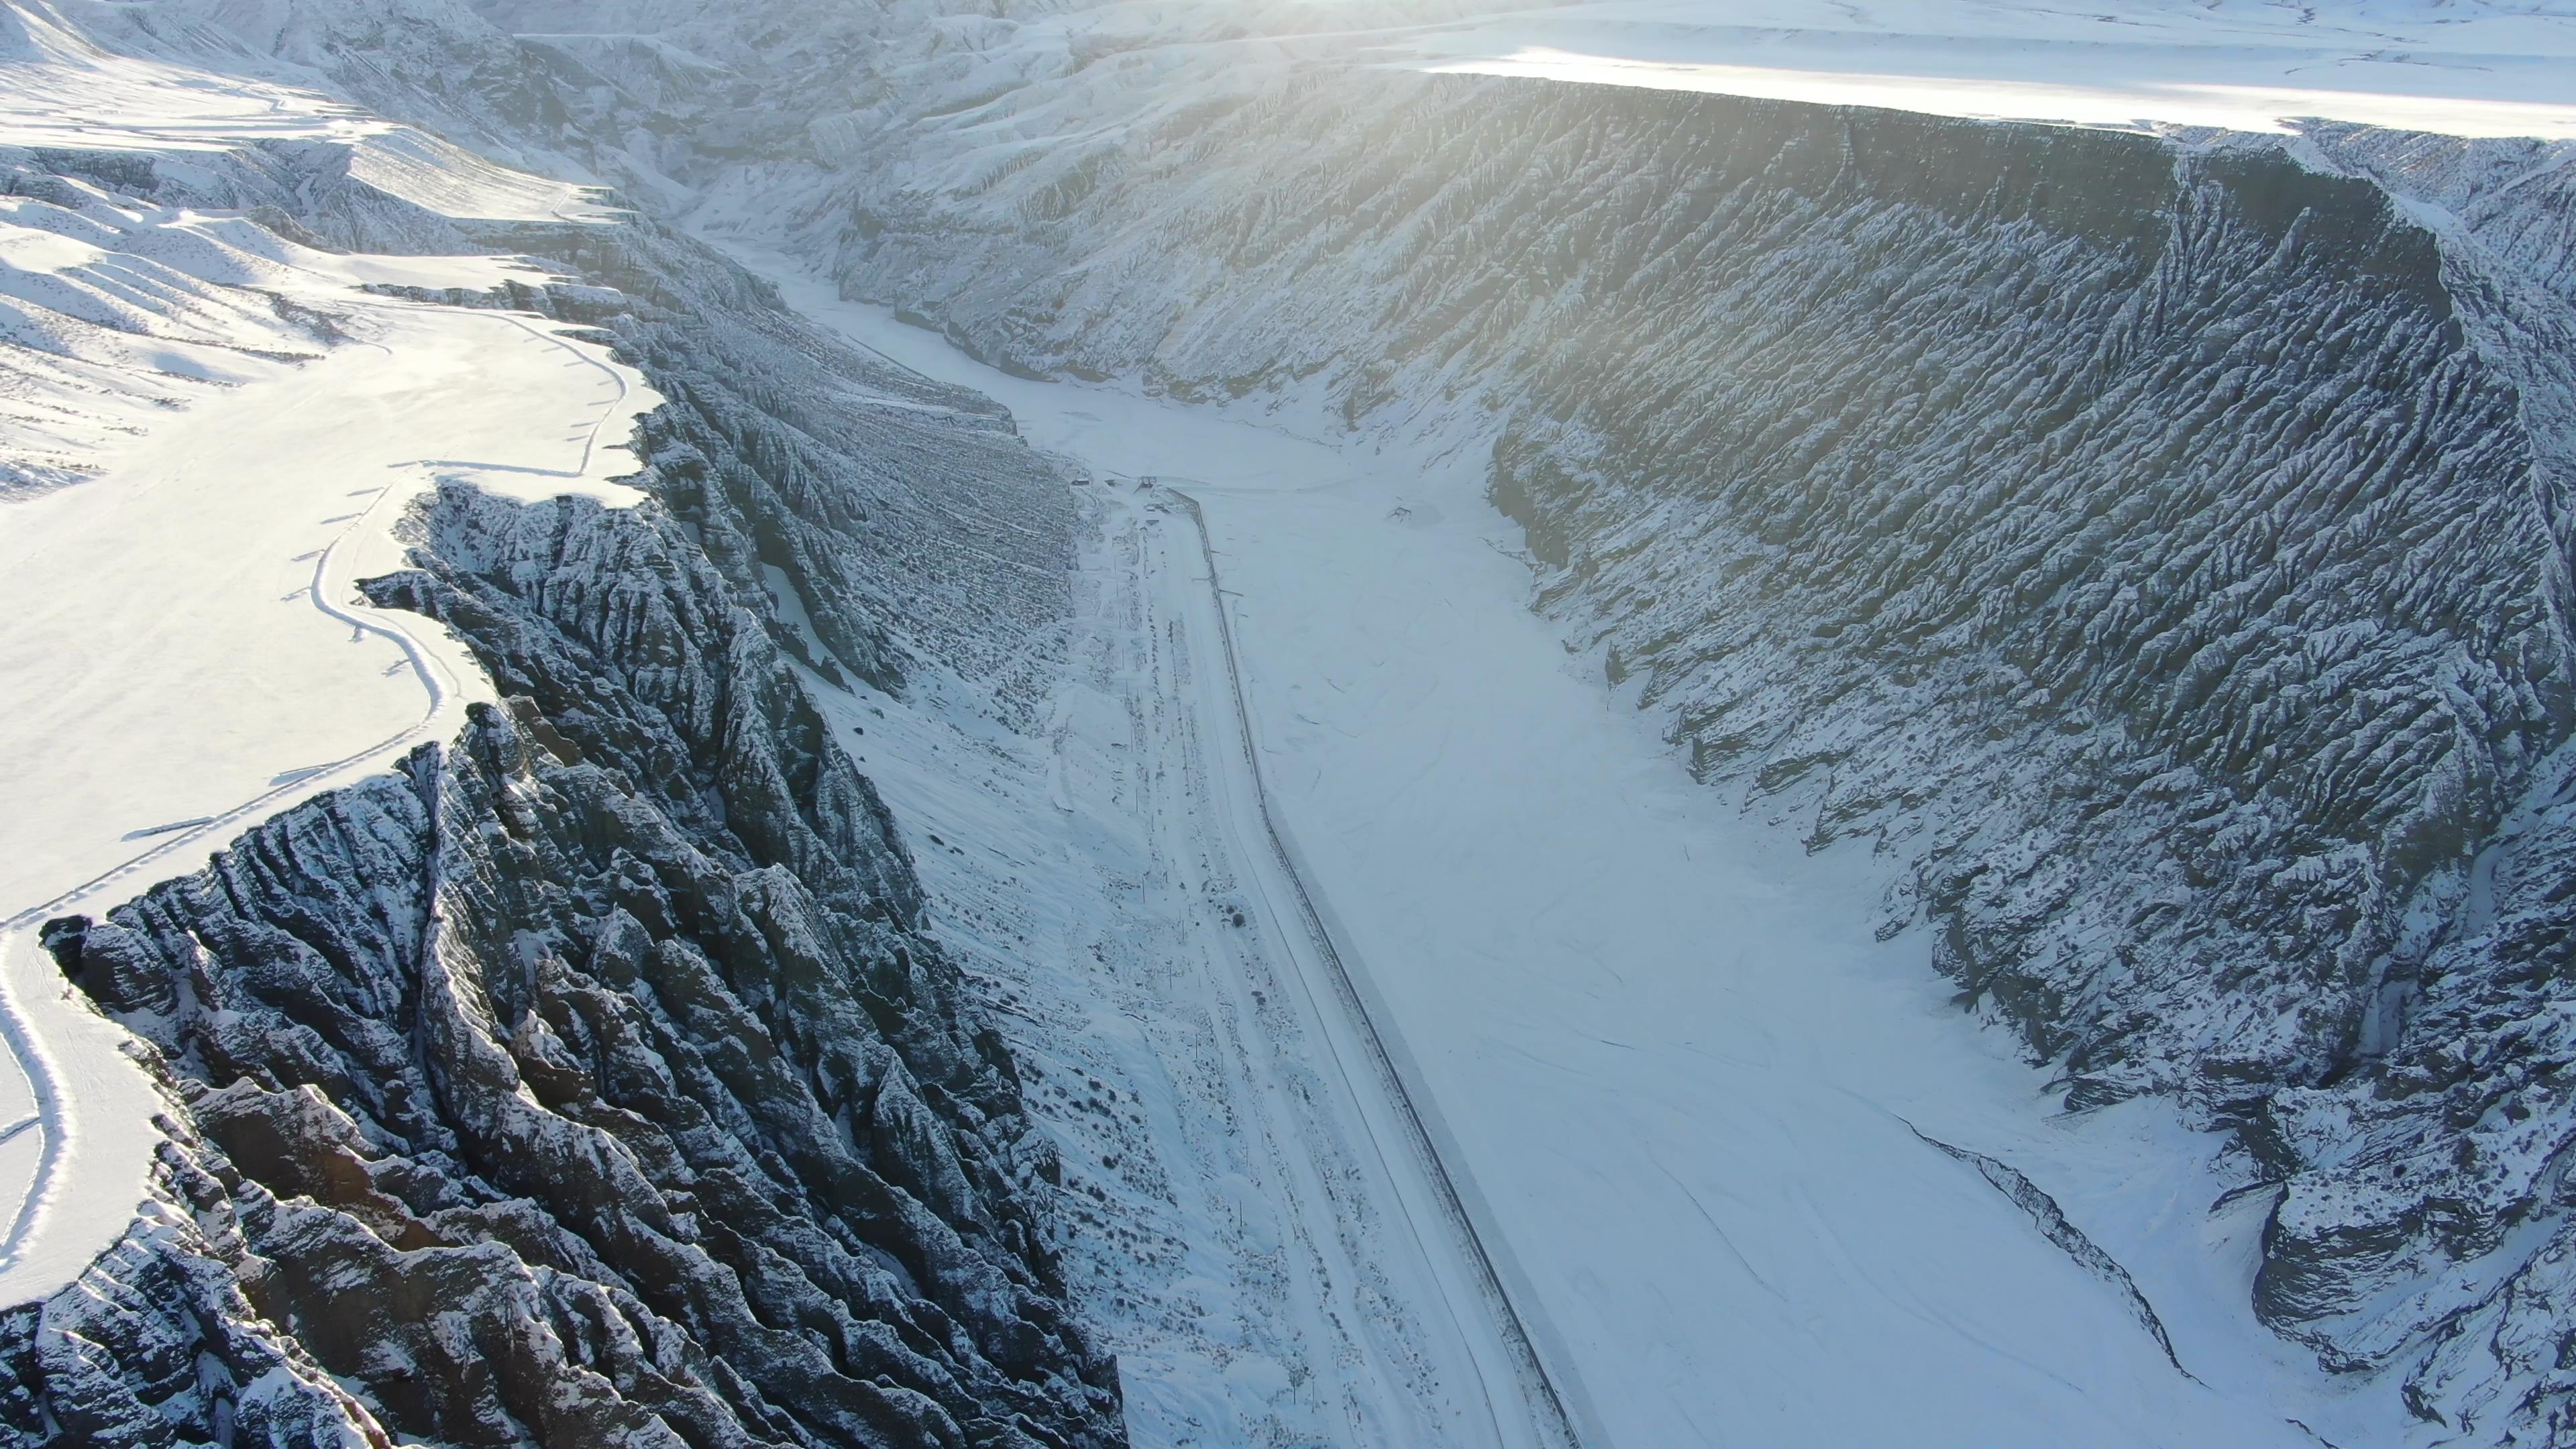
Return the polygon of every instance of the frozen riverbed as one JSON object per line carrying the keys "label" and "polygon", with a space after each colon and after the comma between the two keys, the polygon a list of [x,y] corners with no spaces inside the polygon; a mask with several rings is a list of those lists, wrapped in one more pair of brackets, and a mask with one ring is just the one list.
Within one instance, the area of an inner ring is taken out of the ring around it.
{"label": "frozen riverbed", "polygon": [[[1482,1206],[1527,1280],[1517,1285],[1610,1443],[2255,1444],[2369,1443],[2404,1416],[2373,1387],[2336,1385],[2252,1320],[2247,1295],[2265,1201],[2247,1197],[2215,1212],[2214,1147],[2145,1103],[2068,1119],[2006,1040],[1958,1015],[1917,931],[1875,938],[1886,868],[1861,849],[1806,856],[1797,823],[1744,812],[1730,793],[1696,785],[1652,730],[1534,615],[1513,529],[1481,501],[1476,470],[1451,459],[1381,457],[1099,389],[1024,382],[973,365],[938,341],[791,279],[790,300],[906,362],[1000,396],[1034,440],[1116,473],[1195,479],[1227,575],[1267,778]],[[2178,1369],[2119,1284],[2069,1254],[1979,1169],[1926,1137],[2012,1165],[2129,1275],[2170,1336]]]}

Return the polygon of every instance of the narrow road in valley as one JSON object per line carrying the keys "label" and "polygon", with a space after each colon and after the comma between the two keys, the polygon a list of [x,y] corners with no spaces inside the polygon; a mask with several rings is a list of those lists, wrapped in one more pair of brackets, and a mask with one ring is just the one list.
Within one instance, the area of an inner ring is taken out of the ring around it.
{"label": "narrow road in valley", "polygon": [[1388,1187],[1395,1231],[1427,1266],[1443,1322],[1430,1326],[1454,1341],[1475,1381],[1462,1388],[1482,1401],[1494,1444],[1572,1449],[1584,1443],[1567,1395],[1552,1375],[1460,1193],[1455,1167],[1444,1161],[1354,976],[1271,811],[1216,556],[1195,498],[1165,488],[1151,508],[1187,533],[1177,551],[1168,535],[1148,558],[1149,586],[1184,625],[1190,658],[1206,666],[1191,671],[1202,737],[1210,743],[1210,799],[1237,864],[1322,1043],[1321,1062],[1349,1095],[1365,1137],[1352,1147],[1372,1159]]}
{"label": "narrow road in valley", "polygon": [[[1250,433],[1231,424],[1198,438],[1091,412],[1118,399],[993,375],[923,335],[840,300],[774,253],[742,256],[782,288],[791,305],[896,365],[1062,409],[1083,431],[1048,441],[1100,482],[1080,491],[1095,537],[1081,568],[1084,618],[1037,778],[963,788],[957,771],[989,751],[914,699],[851,712],[837,729],[928,848],[923,869],[959,938],[992,937],[997,973],[1045,939],[1100,969],[1021,984],[1051,1010],[1013,1003],[1020,1047],[1057,1077],[1077,1061],[1096,1096],[1104,1078],[1152,1112],[1156,1136],[1119,1132],[1099,1142],[1085,1112],[1056,1110],[1082,1194],[1115,1204],[1153,1242],[1149,1252],[1104,1252],[1089,1270],[1128,1379],[1131,1426],[1141,1444],[1327,1444],[1358,1449],[1608,1449],[1508,1256],[1476,1227],[1474,1187],[1460,1175],[1436,1115],[1402,1077],[1403,1048],[1367,1010],[1367,984],[1273,809],[1214,556],[1194,497],[1133,479]],[[1349,473],[1301,453],[1268,482],[1292,495],[1332,488]],[[1052,820],[992,817],[1018,791],[1034,792]]]}
{"label": "narrow road in valley", "polygon": [[[2262,1213],[2206,1210],[2224,1185],[2185,1126],[2141,1106],[2070,1116],[2049,1111],[2046,1075],[1962,1022],[1918,935],[1878,929],[1897,866],[1861,845],[1811,856],[1790,822],[1700,782],[1558,622],[1534,615],[1517,533],[1485,501],[1488,450],[1475,435],[1400,446],[1338,435],[1294,395],[1230,412],[1094,386],[1012,378],[784,266],[772,273],[793,305],[906,364],[994,395],[1036,446],[1082,462],[1089,508],[1143,542],[1100,564],[1102,638],[1137,641],[1151,667],[1087,663],[1054,746],[1065,857],[1115,844],[1122,799],[1154,797],[1153,865],[1113,848],[1095,855],[1136,905],[1073,934],[1155,1007],[1172,981],[1219,1004],[1233,1094],[1208,1094],[1209,1118],[1313,1153],[1333,1199],[1320,1213],[1291,1173],[1250,1173],[1263,1205],[1310,1238],[1345,1232],[1305,1280],[1261,1276],[1257,1254],[1196,1258],[1190,1271],[1325,1322],[1325,1349],[1281,1347],[1282,1362],[1360,1365],[1325,1432],[1254,1441],[1422,1445],[1556,1434],[1601,1449],[1727,1442],[2279,1449],[2312,1441],[2288,1416],[2350,1444],[2371,1413],[2253,1319],[2246,1282]],[[1204,1358],[1164,1350],[1175,1292],[1148,1281],[1130,1345],[1177,1401],[1247,1335],[1218,1313]],[[1338,1410],[1386,1405],[1407,1343],[1479,1402],[1443,1408],[1432,1431],[1376,1433]],[[1348,1272],[1383,1264],[1386,1282],[1367,1310],[1409,1326],[1342,1359]],[[1221,1243],[1232,1213],[1190,1215],[1191,1190],[1148,1183],[1122,1198]],[[1145,930],[1170,915],[1207,951],[1165,970]],[[2015,1199],[2013,1174],[2047,1196],[2100,1261]],[[1158,1022],[1135,1038],[1188,1069],[1190,1034]],[[1036,864],[1013,860],[991,898],[1008,909]],[[1204,919],[1215,901],[1238,905],[1254,931]],[[1185,1106],[1205,1073],[1178,1070]]]}

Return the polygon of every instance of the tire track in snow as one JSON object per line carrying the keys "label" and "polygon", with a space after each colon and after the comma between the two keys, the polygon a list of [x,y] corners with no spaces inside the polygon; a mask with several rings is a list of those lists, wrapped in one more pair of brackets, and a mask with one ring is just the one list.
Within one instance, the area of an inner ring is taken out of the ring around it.
{"label": "tire track in snow", "polygon": [[[1190,519],[1208,575],[1209,595],[1226,670],[1225,686],[1238,727],[1242,761],[1261,833],[1292,896],[1297,923],[1327,969],[1331,991],[1369,1059],[1367,1066],[1405,1133],[1401,1150],[1409,1150],[1444,1222],[1429,1227],[1411,1218],[1411,1206],[1398,1194],[1398,1204],[1428,1259],[1442,1256],[1433,1235],[1447,1229],[1476,1279],[1475,1287],[1510,1358],[1518,1392],[1507,1394],[1489,1381],[1481,1385],[1498,1436],[1507,1436],[1502,1420],[1527,1416],[1540,1442],[1557,1449],[1583,1449],[1587,1437],[1576,1428],[1578,1414],[1595,1445],[1606,1442],[1573,1379],[1561,1386],[1538,1350],[1534,1302],[1526,1309],[1507,1291],[1505,1278],[1526,1282],[1504,1250],[1489,1246],[1460,1188],[1461,1179],[1439,1152],[1436,1134],[1421,1110],[1385,1034],[1381,1030],[1274,813],[1255,745],[1256,734],[1215,552],[1198,499],[1176,488],[1159,493]],[[1391,1171],[1399,1165],[1382,1144],[1379,1151]],[[1453,1301],[1445,1305],[1455,1317],[1469,1312]],[[1355,1096],[1366,1087],[1352,1079]],[[1325,1047],[1335,1049],[1328,1030]]]}

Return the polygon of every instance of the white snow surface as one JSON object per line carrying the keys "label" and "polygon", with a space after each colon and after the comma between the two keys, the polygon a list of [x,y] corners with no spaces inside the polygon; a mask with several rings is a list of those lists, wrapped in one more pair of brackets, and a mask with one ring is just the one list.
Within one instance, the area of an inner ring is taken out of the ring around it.
{"label": "white snow surface", "polygon": [[102,47],[50,0],[8,0],[0,5],[0,146],[151,153],[168,159],[265,143],[304,142],[345,147],[353,178],[433,213],[453,218],[501,221],[597,221],[614,214],[593,188],[505,168],[421,130],[383,120],[339,98],[288,82],[286,65],[243,52],[235,58],[242,73],[223,73],[197,64],[118,53]]}
{"label": "white snow surface", "polygon": [[1035,741],[982,717],[972,690],[934,675],[917,677],[904,700],[811,684],[837,736],[889,797],[931,891],[933,928],[961,953],[1012,1041],[1037,1118],[1056,1132],[1065,1161],[1075,1292],[1119,1354],[1129,1425],[1138,1445],[1571,1446],[1537,1410],[1468,1263],[1327,985],[1274,856],[1265,855],[1234,716],[1219,707],[1230,684],[1192,529],[1106,489],[1092,510],[1069,659],[1046,731]]}
{"label": "white snow surface", "polygon": [[[973,52],[981,62],[959,95],[987,96],[1003,76],[1056,74],[1093,55],[1116,54],[1128,65],[1156,49],[1241,64],[1252,52],[1237,42],[1294,38],[1391,67],[1872,106],[1942,115],[2147,130],[2194,128],[2281,133],[2316,118],[2462,136],[2576,137],[2576,4],[2568,0],[2351,0],[2303,5],[2274,0],[2126,0],[2118,6],[2059,6],[2032,0],[1402,0],[1091,0],[1016,21],[944,27],[934,53]],[[608,13],[632,29],[695,24],[688,0],[612,0]],[[534,15],[563,18],[525,0]]]}
{"label": "white snow surface", "polygon": [[2561,0],[2449,3],[2444,0],[2361,0],[2304,6],[2257,0],[2135,0],[2112,8],[2063,7],[2017,0],[1580,0],[1426,30],[1390,44],[1410,68],[1873,106],[1961,117],[2032,120],[2121,128],[2206,127],[2253,132],[2294,130],[2296,121],[2318,118],[2461,136],[2576,137],[2576,6]]}
{"label": "white snow surface", "polygon": [[[159,1095],[123,1053],[126,1034],[73,997],[34,933],[47,917],[114,906],[276,812],[385,767],[415,743],[453,733],[464,704],[491,691],[469,654],[426,620],[367,607],[353,582],[402,566],[393,528],[420,492],[449,477],[526,497],[580,490],[616,504],[641,495],[608,480],[637,466],[622,447],[637,414],[659,404],[638,375],[537,317],[403,302],[361,291],[368,283],[483,290],[520,268],[503,257],[338,257],[288,243],[239,216],[121,206],[96,193],[76,210],[19,197],[0,198],[0,474],[0,675],[13,685],[0,729],[0,1014],[12,1058],[0,1070],[0,1303],[54,1294],[124,1231],[145,1191]],[[296,318],[328,317],[335,338]]]}
{"label": "white snow surface", "polygon": [[[985,368],[749,247],[737,248],[800,308],[906,364],[996,395],[1035,442],[1097,468],[1102,533],[1085,564],[1096,597],[1046,752],[1032,758],[935,692],[844,721],[910,832],[948,933],[988,972],[1044,1082],[1123,1104],[1109,1136],[1037,1093],[1067,1132],[1068,1181],[1123,1208],[1155,1250],[1104,1215],[1073,1256],[1121,1354],[1138,1444],[1484,1442],[1473,1426],[1394,1440],[1368,1421],[1263,1417],[1323,1370],[1280,1297],[1247,1270],[1314,1208],[1229,1153],[1346,1153],[1351,1119],[1267,1125],[1250,1149],[1230,1146],[1204,1120],[1231,1111],[1214,1082],[1263,1055],[1326,1081],[1309,1017],[1287,1026],[1198,994],[1243,994],[1226,961],[1170,954],[1211,934],[1205,844],[1121,871],[1117,811],[1205,763],[1217,700],[1160,701],[1141,727],[1130,665],[1084,666],[1201,637],[1185,618],[1204,582],[1185,519],[1138,501],[1141,476],[1202,500],[1243,653],[1263,775],[1292,841],[1549,1363],[1593,1449],[1696,1445],[2292,1445],[2414,1442],[2386,1382],[2331,1379],[2252,1319],[2249,1291],[2266,1197],[2220,1198],[2217,1145],[2146,1101],[2074,1117],[2055,1113],[2044,1077],[1952,1007],[1918,928],[1882,943],[1871,932],[1891,872],[1862,847],[1807,857],[1797,829],[1694,782],[1654,730],[1532,614],[1516,530],[1482,501],[1477,438],[1401,457],[1328,442],[1329,428],[1182,408],[1107,388],[1031,382]],[[2172,1336],[2179,1373],[2114,1288],[2079,1266],[1980,1174],[1915,1131],[2014,1165],[2131,1275]],[[1380,1306],[1395,1322],[1430,1320],[1442,1302],[1418,1272],[1395,1272]],[[1234,953],[1232,968],[1275,987],[1276,955]],[[992,780],[959,783],[960,754],[991,759]]]}

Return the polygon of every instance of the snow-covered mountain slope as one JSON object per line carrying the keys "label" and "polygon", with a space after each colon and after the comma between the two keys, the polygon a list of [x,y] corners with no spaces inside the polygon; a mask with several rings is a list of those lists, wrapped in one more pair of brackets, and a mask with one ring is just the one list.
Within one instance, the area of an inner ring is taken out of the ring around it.
{"label": "snow-covered mountain slope", "polygon": [[[345,173],[363,183],[371,198],[411,203],[427,214],[466,220],[598,221],[605,213],[586,187],[501,165],[413,126],[400,125],[309,83],[316,75],[280,61],[314,27],[296,21],[294,9],[229,3],[135,7],[80,0],[24,0],[0,12],[0,145],[92,153],[164,156],[185,170],[188,156],[234,155],[256,147],[272,160]],[[445,36],[480,33],[461,12],[430,7],[392,17],[353,5],[333,17],[339,35],[364,15],[383,29]],[[417,73],[448,78],[460,69],[443,49],[442,64]],[[477,101],[516,116],[505,100],[484,92]],[[503,42],[497,51],[515,61],[515,49]]]}
{"label": "snow-covered mountain slope", "polygon": [[441,619],[516,693],[508,709],[478,704],[452,750],[426,745],[401,772],[306,805],[106,920],[63,923],[48,940],[78,986],[154,1045],[184,1122],[159,1151],[158,1196],[142,1224],[68,1292],[8,1324],[14,1432],[109,1444],[269,1431],[281,1442],[630,1443],[1117,1443],[1114,1379],[1065,1318],[1040,1216],[1048,1153],[1026,1130],[1009,1053],[966,1003],[955,968],[915,927],[920,890],[883,806],[832,744],[760,617],[740,608],[680,525],[655,507],[615,512],[580,499],[521,506],[452,484],[423,515],[422,569],[373,582],[373,596]]}
{"label": "snow-covered mountain slope", "polygon": [[[451,733],[483,686],[461,650],[357,599],[351,581],[398,558],[389,533],[411,499],[441,476],[635,499],[604,480],[636,466],[623,441],[655,399],[632,370],[541,323],[371,295],[390,285],[489,287],[522,270],[497,257],[379,257],[324,251],[254,220],[300,202],[385,228],[425,219],[432,237],[510,210],[537,181],[486,194],[487,163],[466,168],[446,216],[353,177],[341,142],[302,140],[284,153],[245,151],[275,138],[265,120],[234,115],[201,75],[193,126],[176,142],[161,123],[182,106],[152,109],[108,151],[54,105],[98,78],[114,93],[131,62],[68,41],[36,14],[9,12],[53,47],[11,57],[0,135],[46,144],[0,146],[9,177],[0,223],[0,378],[0,489],[9,517],[0,537],[0,666],[23,692],[0,726],[11,796],[0,818],[0,946],[19,1009],[11,1019],[10,1120],[28,1120],[0,1190],[9,1222],[0,1278],[14,1294],[51,1293],[116,1237],[145,1186],[149,1094],[84,1014],[68,1010],[31,930],[51,911],[105,907],[218,841],[321,791],[387,767],[414,743]],[[297,114],[282,92],[250,109]],[[153,83],[186,92],[173,71],[153,70]],[[307,116],[345,109],[308,96]]]}

